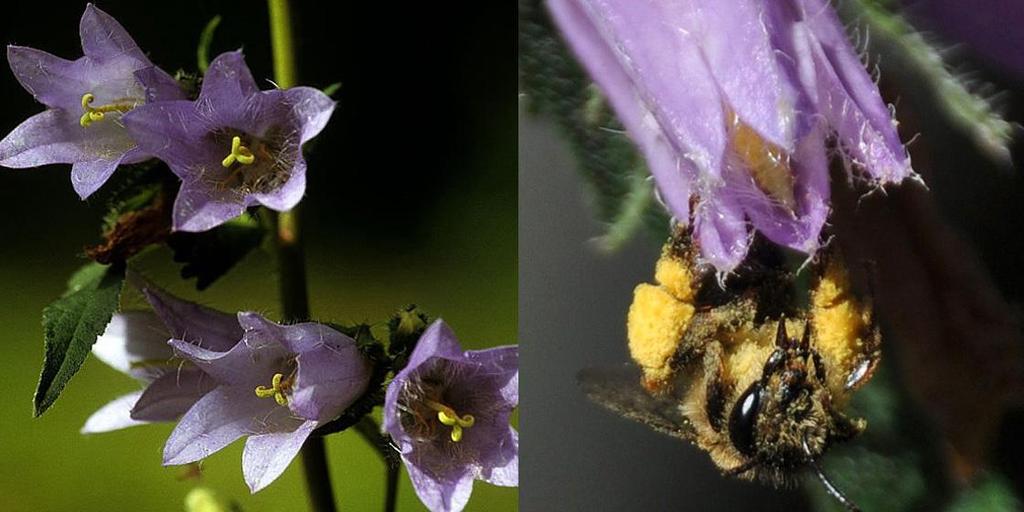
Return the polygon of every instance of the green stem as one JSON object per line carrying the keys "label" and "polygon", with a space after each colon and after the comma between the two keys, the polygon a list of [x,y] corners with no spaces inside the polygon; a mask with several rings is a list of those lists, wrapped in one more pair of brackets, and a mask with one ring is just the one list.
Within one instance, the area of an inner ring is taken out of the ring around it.
{"label": "green stem", "polygon": [[288,0],[268,0],[275,76],[275,80],[279,88],[285,89],[296,85],[296,70],[294,54],[290,12]]}
{"label": "green stem", "polygon": [[[307,321],[310,316],[305,263],[299,219],[298,207],[279,214],[276,219],[275,245],[277,249],[277,259],[282,316],[285,322]],[[289,5],[287,0],[268,0],[273,55],[276,83],[281,89],[295,86],[296,80]],[[304,472],[308,490],[311,509],[318,512],[336,512],[336,507],[328,469],[324,439],[319,436],[311,436],[301,449]]]}
{"label": "green stem", "polygon": [[386,471],[386,490],[384,512],[395,512],[397,504],[397,490],[400,471],[400,467],[387,455],[391,449],[389,440],[381,434],[380,426],[369,416],[365,416],[354,426],[357,430],[371,446],[375,447],[384,462]]}

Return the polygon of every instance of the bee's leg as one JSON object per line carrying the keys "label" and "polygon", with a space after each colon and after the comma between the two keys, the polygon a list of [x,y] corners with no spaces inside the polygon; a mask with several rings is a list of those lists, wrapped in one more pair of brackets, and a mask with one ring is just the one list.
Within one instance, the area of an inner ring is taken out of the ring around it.
{"label": "bee's leg", "polygon": [[708,344],[704,359],[705,405],[705,413],[709,423],[714,431],[721,433],[726,424],[727,414],[726,405],[733,388],[732,383],[726,380],[725,375],[721,343],[713,342]]}
{"label": "bee's leg", "polygon": [[830,414],[833,424],[829,438],[829,442],[844,442],[853,439],[866,429],[866,421],[861,418],[850,418],[838,411],[833,409]]}

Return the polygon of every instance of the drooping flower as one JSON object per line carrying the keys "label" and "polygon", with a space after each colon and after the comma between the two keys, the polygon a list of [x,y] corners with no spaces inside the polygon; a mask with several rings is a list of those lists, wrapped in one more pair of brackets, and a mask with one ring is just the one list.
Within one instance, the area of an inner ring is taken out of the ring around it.
{"label": "drooping flower", "polygon": [[[92,4],[88,4],[79,24],[84,56],[72,62],[36,49],[12,45],[8,47],[8,61],[16,78],[47,110],[24,121],[0,142],[0,165],[12,168],[24,168],[57,163],[72,163],[72,185],[83,200],[105,183],[119,164],[136,163],[149,158],[128,134],[120,120],[123,114],[148,101],[184,99],[184,94],[173,78],[154,66],[118,22]],[[145,89],[136,76],[144,72],[150,79],[149,91]]]}
{"label": "drooping flower", "polygon": [[234,316],[179,299],[155,287],[145,284],[141,288],[154,311],[128,311],[116,314],[93,346],[92,353],[108,365],[146,384],[146,389],[124,395],[107,404],[90,416],[82,429],[82,433],[100,433],[152,422],[175,421],[216,385],[216,381],[191,363],[176,357],[168,342],[172,338],[187,340],[193,344],[215,350],[228,350],[241,338],[243,332]]}
{"label": "drooping flower", "polygon": [[124,116],[123,121],[141,148],[163,160],[183,182],[174,207],[173,229],[187,231],[204,231],[236,217],[247,207],[257,203],[281,212],[291,208],[301,199],[305,189],[306,166],[300,147],[320,132],[330,117],[336,103],[320,91],[307,87],[260,91],[244,61],[240,51],[221,54],[209,66],[197,101],[170,101],[143,105]]}
{"label": "drooping flower", "polygon": [[309,435],[319,426],[336,418],[366,390],[372,369],[353,339],[324,325],[313,323],[279,325],[251,312],[238,313],[237,322],[245,332],[229,350],[211,349],[183,339],[169,341],[176,353],[216,380],[216,386],[185,413],[165,444],[163,459],[165,465],[187,464],[204,458],[244,436],[248,436],[243,454],[243,473],[252,493],[260,490],[278,477],[296,455]]}
{"label": "drooping flower", "polygon": [[834,137],[849,168],[878,187],[915,176],[888,108],[847,39],[838,18],[825,0],[697,0],[665,1],[643,0],[548,0],[550,11],[573,50],[603,91],[624,126],[644,154],[663,201],[679,222],[692,222],[704,258],[724,274],[734,269],[746,255],[754,228],[775,242],[813,255],[820,243],[819,236],[829,210],[829,140]]}
{"label": "drooping flower", "polygon": [[509,424],[510,412],[518,405],[518,346],[507,346],[484,350],[463,352],[453,332],[443,321],[437,320],[423,333],[409,359],[407,366],[397,374],[387,388],[384,409],[384,427],[398,447],[416,492],[422,502],[433,512],[461,510],[469,500],[474,480],[479,479],[499,486],[518,486],[518,433]]}

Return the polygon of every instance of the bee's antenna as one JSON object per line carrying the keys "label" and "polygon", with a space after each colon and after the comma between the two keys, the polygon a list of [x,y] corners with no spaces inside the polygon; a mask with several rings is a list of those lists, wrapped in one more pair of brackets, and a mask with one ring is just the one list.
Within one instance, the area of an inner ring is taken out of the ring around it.
{"label": "bee's antenna", "polygon": [[813,456],[804,438],[802,445],[806,455],[808,456],[807,463],[813,470],[816,476],[822,483],[826,490],[826,492],[834,498],[850,512],[860,512],[861,509],[841,492],[829,479],[825,474],[822,468],[818,462]]}

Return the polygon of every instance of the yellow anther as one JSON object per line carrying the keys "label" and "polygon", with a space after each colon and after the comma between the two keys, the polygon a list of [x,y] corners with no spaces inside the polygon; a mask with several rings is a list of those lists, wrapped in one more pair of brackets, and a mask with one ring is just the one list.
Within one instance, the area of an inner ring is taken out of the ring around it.
{"label": "yellow anther", "polygon": [[84,112],[80,119],[80,126],[87,127],[94,122],[104,120],[106,112],[118,112],[123,113],[129,111],[136,105],[128,102],[120,103],[113,103],[108,105],[92,106],[95,96],[91,93],[87,93],[82,96],[81,101],[82,108]]}
{"label": "yellow anther", "polygon": [[259,386],[255,388],[255,393],[258,398],[265,398],[274,397],[276,402],[282,406],[287,405],[288,401],[287,397],[285,393],[291,389],[291,379],[283,380],[283,374],[277,372],[272,378],[272,387],[268,388],[264,386]]}
{"label": "yellow anther", "polygon": [[457,442],[461,441],[463,433],[463,429],[471,427],[475,424],[475,418],[471,415],[467,414],[460,417],[451,407],[429,400],[425,402],[429,407],[437,411],[438,420],[444,425],[452,427],[452,431],[450,437],[453,442]]}
{"label": "yellow anther", "polygon": [[236,162],[243,165],[250,165],[255,161],[255,157],[251,151],[245,146],[241,144],[241,140],[239,136],[234,136],[232,140],[231,153],[222,160],[222,166],[226,168],[229,167]]}

